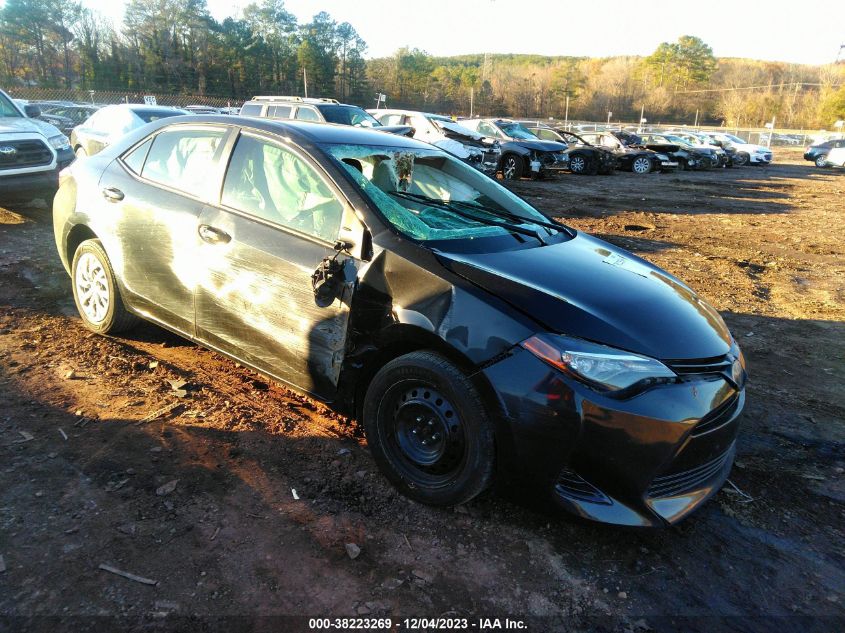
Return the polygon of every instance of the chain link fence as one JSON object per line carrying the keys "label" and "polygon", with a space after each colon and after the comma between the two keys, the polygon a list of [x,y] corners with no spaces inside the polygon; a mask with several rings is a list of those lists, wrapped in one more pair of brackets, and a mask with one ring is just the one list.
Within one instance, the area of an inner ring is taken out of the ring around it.
{"label": "chain link fence", "polygon": [[64,102],[77,104],[98,105],[106,105],[122,103],[144,103],[145,96],[154,96],[158,105],[178,107],[195,106],[208,106],[216,108],[233,107],[240,107],[245,100],[203,95],[177,94],[162,94],[151,92],[105,91],[96,90],[60,89],[30,87],[17,87],[6,90],[13,98],[37,102]]}
{"label": "chain link fence", "polygon": [[[727,127],[692,125],[643,125],[616,121],[606,122],[550,119],[529,119],[542,124],[565,127],[576,132],[598,131],[610,128],[617,129],[650,131],[685,130],[710,131],[734,134],[750,142],[763,145],[804,147],[813,143],[834,138],[843,138],[844,129],[833,131],[801,129],[770,129],[757,127]],[[8,91],[13,98],[37,102],[64,102],[82,104],[104,105],[122,103],[144,103],[145,96],[153,96],[159,105],[179,107],[196,106],[208,106],[216,108],[240,108],[245,99],[185,94],[165,94],[150,92],[109,91],[28,87],[17,87]]]}

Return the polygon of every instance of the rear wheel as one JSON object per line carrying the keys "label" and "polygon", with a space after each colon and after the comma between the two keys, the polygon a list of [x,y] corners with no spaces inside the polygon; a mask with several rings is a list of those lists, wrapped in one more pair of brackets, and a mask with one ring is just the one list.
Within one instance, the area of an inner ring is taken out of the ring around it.
{"label": "rear wheel", "polygon": [[632,172],[639,174],[646,174],[652,171],[653,166],[651,161],[648,157],[644,156],[639,157],[635,158],[632,164]]}
{"label": "rear wheel", "polygon": [[138,323],[139,319],[125,309],[109,260],[99,240],[90,239],[81,243],[74,254],[72,265],[73,294],[76,305],[85,326],[89,329],[100,334],[116,333],[130,329]]}
{"label": "rear wheel", "polygon": [[488,487],[492,480],[494,459],[493,429],[481,398],[473,384],[461,370],[444,357],[433,352],[421,351],[401,356],[386,364],[373,378],[365,398],[363,416],[365,432],[372,453],[381,470],[404,495],[429,505],[453,505],[467,502]]}
{"label": "rear wheel", "polygon": [[514,154],[508,154],[503,158],[502,165],[502,170],[503,178],[507,180],[514,180],[522,177],[524,172],[524,162],[522,158]]}
{"label": "rear wheel", "polygon": [[825,154],[821,154],[816,157],[814,162],[817,167],[826,167],[827,165],[827,155]]}

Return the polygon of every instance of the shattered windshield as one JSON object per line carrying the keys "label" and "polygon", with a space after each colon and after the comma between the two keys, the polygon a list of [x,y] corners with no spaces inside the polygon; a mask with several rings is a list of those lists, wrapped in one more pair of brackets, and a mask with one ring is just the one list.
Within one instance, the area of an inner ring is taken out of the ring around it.
{"label": "shattered windshield", "polygon": [[0,92],[0,117],[19,118],[22,116],[18,110],[11,101],[4,95]]}
{"label": "shattered windshield", "polygon": [[564,227],[552,224],[545,216],[491,179],[460,161],[436,149],[412,149],[388,146],[325,144],[324,149],[337,160],[379,209],[386,220],[402,233],[416,240],[429,241],[515,235],[523,242],[527,235],[544,243],[548,237],[562,232]]}
{"label": "shattered windshield", "polygon": [[538,138],[524,127],[517,123],[500,123],[499,128],[509,137],[517,139],[535,140]]}

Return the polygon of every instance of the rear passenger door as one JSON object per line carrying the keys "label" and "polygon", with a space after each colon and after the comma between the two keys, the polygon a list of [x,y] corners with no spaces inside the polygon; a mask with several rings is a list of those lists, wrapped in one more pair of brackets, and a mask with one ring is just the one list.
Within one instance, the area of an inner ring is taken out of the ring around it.
{"label": "rear passenger door", "polygon": [[173,125],[144,140],[111,163],[100,179],[100,190],[106,204],[114,205],[113,219],[117,226],[101,232],[106,250],[133,307],[148,316],[190,336],[194,335],[194,296],[200,259],[198,230],[199,216],[219,185],[222,176],[221,157],[230,128],[216,125]]}
{"label": "rear passenger door", "polygon": [[224,352],[247,361],[267,373],[328,400],[334,394],[345,344],[349,302],[353,285],[347,285],[346,296],[327,307],[316,306],[310,277],[324,257],[335,255],[334,246],[342,224],[350,226],[348,215],[352,209],[317,165],[301,151],[258,132],[242,131],[231,154],[219,204],[204,210],[199,222],[203,239],[198,258],[203,268],[196,296],[197,338]]}

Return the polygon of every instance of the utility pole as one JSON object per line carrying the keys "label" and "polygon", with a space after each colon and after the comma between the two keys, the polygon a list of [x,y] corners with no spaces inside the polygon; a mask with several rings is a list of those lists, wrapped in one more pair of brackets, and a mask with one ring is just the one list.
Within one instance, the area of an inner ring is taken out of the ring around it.
{"label": "utility pole", "polygon": [[570,98],[568,94],[566,95],[565,112],[565,116],[564,129],[569,130],[568,120],[569,112],[569,106]]}
{"label": "utility pole", "polygon": [[695,114],[694,129],[698,130],[698,123],[699,113],[699,109],[697,109]]}
{"label": "utility pole", "polygon": [[473,116],[474,95],[474,87],[470,87],[470,118],[474,117]]}
{"label": "utility pole", "polygon": [[307,69],[303,67],[303,72],[304,90],[304,94],[305,98],[308,98],[307,79]]}

